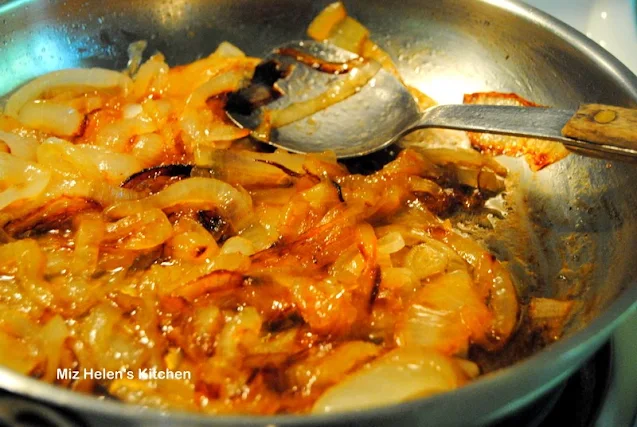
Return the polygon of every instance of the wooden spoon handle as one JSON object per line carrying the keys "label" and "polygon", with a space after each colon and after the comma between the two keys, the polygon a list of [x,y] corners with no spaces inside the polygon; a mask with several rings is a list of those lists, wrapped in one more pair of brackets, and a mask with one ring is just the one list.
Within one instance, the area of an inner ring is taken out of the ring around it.
{"label": "wooden spoon handle", "polygon": [[566,124],[561,131],[563,136],[576,139],[602,144],[613,145],[626,148],[637,149],[637,109],[630,109],[613,106],[594,104],[583,104],[575,114]]}

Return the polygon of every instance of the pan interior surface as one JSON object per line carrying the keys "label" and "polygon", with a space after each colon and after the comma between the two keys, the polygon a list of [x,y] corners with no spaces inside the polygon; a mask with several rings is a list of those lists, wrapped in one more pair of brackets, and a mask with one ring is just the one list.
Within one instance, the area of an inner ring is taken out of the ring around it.
{"label": "pan interior surface", "polygon": [[[413,422],[425,420],[442,427],[472,420],[477,424],[491,420],[537,396],[574,369],[603,342],[622,315],[635,309],[637,266],[632,257],[637,250],[637,196],[631,187],[637,180],[635,165],[573,155],[534,174],[520,159],[504,159],[516,182],[506,196],[510,214],[494,221],[495,226],[471,230],[510,267],[523,301],[536,297],[576,300],[577,310],[562,339],[547,351],[451,394],[389,408],[338,417],[206,418],[198,415],[172,414],[181,425],[239,425],[341,423],[379,424],[397,417]],[[506,1],[437,0],[433,1],[405,0],[397,4],[375,0],[345,2],[350,14],[370,28],[374,40],[392,55],[406,81],[442,103],[459,103],[465,93],[485,91],[514,92],[539,104],[575,109],[582,102],[637,107],[637,78],[618,62],[571,29],[522,4]],[[190,0],[33,1],[21,0],[0,3],[0,97],[40,74],[64,68],[79,67],[125,68],[129,43],[143,39],[148,41],[147,55],[161,50],[171,65],[186,63],[212,52],[221,41],[228,40],[252,55],[261,56],[286,41],[305,38],[303,29],[328,1],[294,0]],[[0,369],[0,381],[7,390],[78,410],[82,415],[100,413],[103,420],[119,423],[124,416],[130,425],[150,423],[167,415],[92,399],[54,388]],[[520,357],[512,349],[509,361]]]}

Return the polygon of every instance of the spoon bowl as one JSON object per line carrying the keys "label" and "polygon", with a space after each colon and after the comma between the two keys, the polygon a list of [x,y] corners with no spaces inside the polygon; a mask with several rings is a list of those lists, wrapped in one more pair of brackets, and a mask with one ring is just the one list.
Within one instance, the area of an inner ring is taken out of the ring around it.
{"label": "spoon bowl", "polygon": [[[341,159],[363,156],[387,147],[406,134],[417,129],[432,127],[538,138],[560,142],[582,154],[634,161],[637,154],[637,110],[601,105],[584,105],[577,111],[550,108],[497,105],[439,105],[421,111],[414,98],[398,78],[374,63],[376,67],[372,76],[356,87],[351,95],[333,102],[329,100],[302,118],[271,129],[265,142],[292,152],[305,153],[332,151]],[[291,71],[276,82],[276,88],[283,95],[266,105],[269,111],[283,110],[295,104],[306,103],[330,91],[336,96],[359,70],[355,67],[348,67],[348,63],[360,58],[355,54],[328,43],[313,41],[294,41],[274,49],[265,61],[273,61]],[[264,118],[264,106],[245,115],[229,109],[228,115],[238,126],[256,130]],[[336,69],[336,64],[341,64],[340,72],[326,72],[320,68],[326,63]]]}
{"label": "spoon bowl", "polygon": [[[393,143],[397,135],[401,134],[420,119],[421,114],[414,99],[401,82],[388,72],[381,68],[368,83],[355,94],[308,117],[279,128],[272,129],[268,143],[293,152],[305,153],[333,150],[339,158],[347,158],[356,157],[377,151]],[[297,61],[292,56],[273,53],[264,60],[276,60],[285,66],[293,65],[293,69],[287,78],[279,80],[277,85],[285,95],[268,104],[267,108],[272,110],[281,109],[295,103],[306,101],[321,94],[327,87],[347,78],[346,74],[332,74],[319,71],[311,66]],[[355,54],[330,44],[311,41],[296,41],[281,46],[275,50],[296,49],[327,62],[340,63],[357,58]],[[229,112],[230,117],[241,126],[252,129],[256,128],[261,120],[261,110],[257,109],[249,116]]]}

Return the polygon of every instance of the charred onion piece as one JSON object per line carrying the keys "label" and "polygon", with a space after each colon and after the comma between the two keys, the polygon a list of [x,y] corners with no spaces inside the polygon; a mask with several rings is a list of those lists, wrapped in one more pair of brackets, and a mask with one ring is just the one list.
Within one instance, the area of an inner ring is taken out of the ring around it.
{"label": "charred onion piece", "polygon": [[159,245],[149,250],[143,251],[139,253],[129,268],[129,272],[142,271],[147,270],[156,262],[161,259],[164,249],[163,245]]}
{"label": "charred onion piece", "polygon": [[397,145],[391,145],[391,146],[370,154],[360,157],[349,159],[345,159],[341,160],[351,174],[355,174],[370,175],[382,169],[386,165],[396,158],[401,150],[401,147]]}
{"label": "charred onion piece", "polygon": [[282,91],[275,84],[278,80],[286,77],[290,73],[291,67],[283,67],[282,64],[274,60],[270,60],[261,63],[256,67],[250,86],[231,93],[228,96],[225,108],[227,111],[243,115],[248,115],[258,108],[271,102],[283,95]]}
{"label": "charred onion piece", "polygon": [[272,333],[285,331],[301,325],[305,322],[297,311],[290,311],[283,313],[277,317],[275,317],[264,323],[264,330]]}
{"label": "charred onion piece", "polygon": [[217,242],[222,242],[226,240],[234,234],[233,230],[230,224],[225,220],[215,211],[207,210],[207,211],[198,211],[198,219],[200,223],[207,231],[211,233],[214,238]]}
{"label": "charred onion piece", "polygon": [[180,164],[174,164],[172,165],[158,166],[145,169],[128,177],[121,185],[122,188],[130,189],[136,191],[152,194],[157,193],[167,186],[177,181],[190,177],[193,166]]}
{"label": "charred onion piece", "polygon": [[482,191],[468,186],[458,185],[451,185],[440,194],[435,196],[427,193],[416,193],[418,198],[429,210],[442,218],[446,218],[460,211],[472,212],[483,207],[487,197]]}
{"label": "charred onion piece", "polygon": [[261,84],[271,86],[275,84],[280,79],[287,77],[291,71],[290,67],[285,67],[279,62],[274,60],[271,60],[260,63],[256,68],[251,82],[254,84]]}

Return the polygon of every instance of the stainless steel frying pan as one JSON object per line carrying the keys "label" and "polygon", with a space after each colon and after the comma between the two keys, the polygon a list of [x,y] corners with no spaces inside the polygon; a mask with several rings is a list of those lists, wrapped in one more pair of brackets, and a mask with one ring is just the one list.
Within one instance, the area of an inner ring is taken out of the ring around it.
{"label": "stainless steel frying pan", "polygon": [[[517,188],[506,196],[515,212],[479,237],[503,259],[509,262],[523,299],[535,296],[577,299],[579,311],[562,339],[547,348],[452,393],[375,410],[317,417],[215,417],[148,410],[72,393],[0,368],[0,387],[10,394],[0,394],[0,408],[24,417],[48,411],[57,413],[57,425],[72,425],[77,422],[93,425],[265,426],[270,425],[434,425],[438,426],[483,425],[523,406],[547,392],[572,372],[607,339],[614,327],[637,306],[637,191],[637,167],[574,155],[533,175],[518,161],[507,161],[519,177]],[[628,69],[581,34],[532,8],[511,0],[403,0],[396,2],[377,0],[345,1],[350,13],[370,27],[375,40],[395,58],[406,80],[442,102],[459,102],[463,93],[487,90],[512,91],[541,104],[574,109],[581,101],[637,107],[637,79]],[[138,39],[149,40],[150,51],[161,50],[172,64],[184,63],[211,52],[221,40],[229,40],[256,56],[288,40],[303,38],[304,26],[328,1],[294,0],[89,0],[0,0],[0,96],[39,74],[58,69],[79,66],[125,67],[127,44]],[[507,363],[520,357],[504,354]]]}

